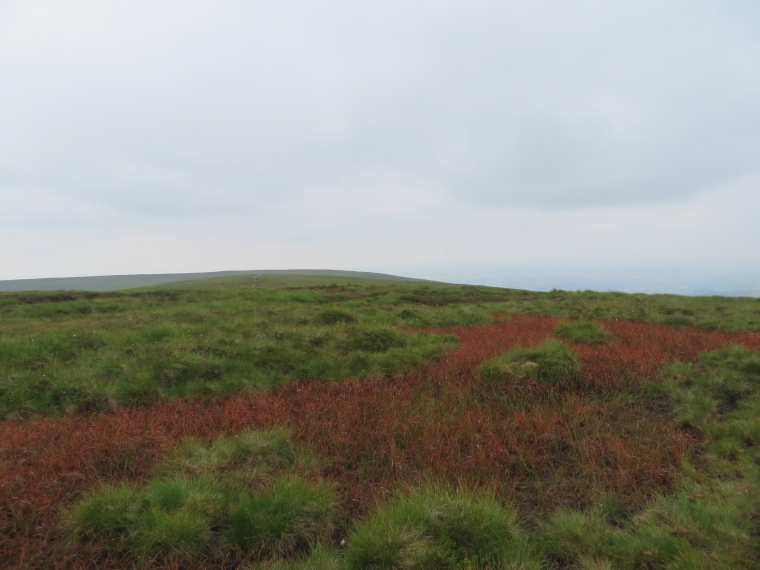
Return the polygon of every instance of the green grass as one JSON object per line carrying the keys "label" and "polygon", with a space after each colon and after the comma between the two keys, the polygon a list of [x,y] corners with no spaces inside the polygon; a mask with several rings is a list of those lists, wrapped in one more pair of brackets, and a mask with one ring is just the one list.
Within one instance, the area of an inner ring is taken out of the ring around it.
{"label": "green grass", "polygon": [[139,520],[129,541],[129,555],[142,555],[150,557],[173,558],[180,557],[194,558],[199,556],[206,548],[212,536],[212,532],[209,520],[201,514],[187,510],[178,510],[171,512],[161,509],[153,509],[144,514]]}
{"label": "green grass", "polygon": [[252,468],[257,466],[280,470],[288,468],[295,464],[304,455],[296,450],[290,442],[288,432],[280,430],[262,432],[254,431],[241,433],[234,436],[223,435],[216,439],[210,447],[196,440],[188,440],[183,443],[173,457],[168,460],[167,469],[189,474],[210,473],[218,474],[240,468]]}
{"label": "green grass", "polygon": [[81,542],[92,541],[97,541],[113,546],[117,546],[123,543],[130,531],[135,525],[145,507],[139,492],[134,486],[126,484],[120,484],[105,487],[80,502],[73,508],[68,516],[67,531],[72,538]]}
{"label": "green grass", "polygon": [[518,348],[507,351],[495,358],[483,362],[479,368],[482,378],[491,383],[498,383],[517,382],[528,378],[553,385],[569,386],[579,380],[581,371],[581,366],[578,358],[569,346],[550,338],[540,346],[529,348]]}
{"label": "green grass", "polygon": [[544,522],[539,535],[542,548],[550,560],[559,565],[564,566],[598,557],[609,543],[612,532],[603,516],[599,513],[592,512],[586,513],[569,510],[561,510],[554,513]]}
{"label": "green grass", "polygon": [[[697,362],[667,365],[658,381],[643,384],[637,396],[647,399],[671,401],[673,420],[700,437],[669,492],[652,496],[649,503],[630,511],[609,492],[577,509],[564,508],[544,515],[526,512],[525,505],[514,507],[487,490],[457,489],[440,484],[421,485],[401,491],[359,520],[340,520],[338,496],[332,484],[304,476],[319,460],[293,446],[286,431],[252,432],[221,436],[209,445],[195,440],[184,441],[156,471],[154,479],[142,486],[120,483],[99,487],[64,513],[64,528],[70,541],[98,543],[112,553],[137,560],[209,561],[236,552],[256,568],[278,570],[430,570],[490,568],[534,570],[699,570],[758,569],[757,544],[760,492],[760,353],[736,345],[701,355]],[[537,381],[559,386],[573,385],[581,369],[570,345],[551,339],[541,346],[511,350],[482,365],[481,372],[491,382]],[[356,329],[356,340],[375,343],[379,352],[391,350],[404,332],[387,325],[371,329]],[[323,326],[355,326],[363,316],[344,303],[341,308],[319,309],[312,318],[327,320]],[[168,338],[164,329],[155,326],[150,333],[156,339]],[[426,308],[404,308],[421,316]],[[357,346],[353,350],[373,353],[368,347]]]}
{"label": "green grass", "polygon": [[314,545],[328,538],[334,526],[332,515],[336,502],[333,490],[328,485],[316,485],[297,478],[279,478],[272,488],[253,496],[245,497],[232,508],[227,519],[227,531],[226,538],[233,544],[244,550],[255,550],[260,553],[273,554],[289,554],[308,551]]}
{"label": "green grass", "polygon": [[335,292],[333,287],[298,289],[240,287],[114,294],[62,294],[61,298],[44,293],[14,298],[0,296],[0,310],[5,328],[0,329],[0,416],[57,412],[76,413],[104,411],[119,405],[143,405],[177,397],[203,397],[232,392],[273,387],[292,381],[316,379],[331,381],[353,376],[369,378],[396,374],[435,359],[457,344],[455,337],[408,332],[409,327],[441,326],[489,321],[488,312],[455,306],[404,312],[405,307],[388,301],[384,283],[381,295],[361,287]]}
{"label": "green grass", "polygon": [[213,559],[228,552],[238,550],[255,559],[308,553],[313,546],[327,539],[335,525],[336,492],[329,483],[308,481],[298,475],[297,469],[310,456],[297,452],[291,445],[285,432],[254,432],[242,432],[234,437],[222,436],[207,447],[192,439],[180,447],[175,456],[158,468],[155,478],[142,487],[121,483],[102,486],[73,506],[63,515],[63,529],[71,543],[97,542],[107,547],[112,554],[141,559]]}
{"label": "green grass", "polygon": [[760,354],[738,345],[702,355],[698,364],[677,363],[667,367],[662,383],[652,383],[647,387],[652,397],[668,397],[673,402],[676,421],[701,433],[705,442],[695,449],[672,494],[654,497],[649,506],[624,521],[617,520],[611,525],[609,516],[599,504],[584,512],[558,511],[542,523],[540,545],[548,560],[558,568],[611,568],[623,570],[655,569],[749,569],[758,567],[756,539],[758,530],[757,513],[760,506],[760,443],[757,419],[760,415]]}
{"label": "green grass", "polygon": [[[674,421],[700,439],[667,492],[631,509],[611,491],[563,500],[563,509],[548,514],[535,504],[511,505],[511,497],[435,484],[396,489],[389,500],[354,521],[346,517],[351,505],[341,504],[339,488],[317,475],[324,466],[319,459],[293,445],[285,430],[222,435],[212,442],[186,440],[141,484],[116,480],[93,489],[63,513],[63,530],[70,541],[148,568],[156,560],[178,568],[190,560],[214,567],[231,567],[232,561],[275,570],[326,570],[492,568],[523,570],[746,569],[758,568],[756,543],[760,492],[760,354],[736,345],[701,356],[698,362],[671,364],[657,381],[621,394],[595,394],[596,402],[612,407],[623,400],[669,400]],[[0,294],[0,415],[7,418],[54,413],[98,413],[123,405],[142,406],[177,397],[208,398],[232,392],[260,390],[306,380],[339,381],[353,375],[370,380],[386,378],[434,360],[459,345],[453,336],[414,331],[484,324],[516,314],[547,314],[569,319],[555,327],[556,340],[505,352],[481,365],[480,374],[492,385],[533,381],[550,385],[521,396],[508,390],[480,392],[461,404],[473,412],[502,400],[517,414],[538,406],[555,406],[573,397],[581,368],[572,344],[615,342],[599,320],[620,319],[734,331],[760,331],[760,302],[754,299],[697,298],[558,291],[542,293],[491,288],[318,276],[265,275],[224,277],[111,293],[65,292]],[[566,465],[570,452],[554,452],[538,432],[536,447],[556,454],[555,477],[574,476]],[[427,473],[401,473],[405,482],[419,482]],[[552,401],[534,398],[535,393],[551,394]]]}
{"label": "green grass", "polygon": [[247,570],[344,570],[344,563],[338,551],[328,548],[321,544],[317,544],[306,557],[293,559],[272,558],[248,567]]}
{"label": "green grass", "polygon": [[346,567],[355,570],[442,569],[464,567],[497,567],[511,558],[524,545],[520,540],[514,511],[498,502],[495,498],[484,492],[480,493],[455,492],[440,488],[430,488],[415,491],[399,497],[357,525],[356,529],[348,536],[345,554]]}
{"label": "green grass", "polygon": [[613,335],[600,324],[592,321],[570,321],[560,323],[555,327],[554,331],[557,336],[572,343],[601,344],[606,344],[614,339]]}
{"label": "green grass", "polygon": [[606,338],[595,319],[625,319],[730,330],[760,330],[760,302],[754,299],[557,291],[544,293],[494,288],[311,275],[244,275],[187,281],[122,292],[49,292],[0,294],[0,417],[46,413],[93,413],[124,405],[143,405],[178,397],[208,397],[225,393],[273,387],[293,381],[318,378],[329,382],[349,377],[376,378],[400,373],[435,359],[456,345],[454,337],[408,332],[414,330],[488,323],[494,314],[548,314],[578,320],[559,327],[556,333],[572,342],[598,342]]}

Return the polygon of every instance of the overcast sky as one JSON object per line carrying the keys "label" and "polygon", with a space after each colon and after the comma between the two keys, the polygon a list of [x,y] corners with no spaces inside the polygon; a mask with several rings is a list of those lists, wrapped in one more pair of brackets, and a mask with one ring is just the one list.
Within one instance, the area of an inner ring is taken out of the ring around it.
{"label": "overcast sky", "polygon": [[1,0],[0,13],[0,279],[85,275],[274,268],[318,268],[401,271],[410,276],[457,276],[461,282],[516,268],[602,270],[668,267],[760,269],[760,2],[735,0],[371,1],[162,1]]}

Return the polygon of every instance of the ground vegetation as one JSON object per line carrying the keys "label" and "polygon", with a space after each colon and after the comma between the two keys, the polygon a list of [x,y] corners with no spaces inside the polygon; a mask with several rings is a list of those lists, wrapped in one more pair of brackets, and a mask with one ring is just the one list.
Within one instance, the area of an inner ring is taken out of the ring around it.
{"label": "ground vegetation", "polygon": [[270,284],[263,277],[255,285],[236,282],[106,293],[17,293],[0,296],[0,400],[5,420],[0,422],[0,566],[10,568],[87,569],[93,568],[331,570],[481,568],[537,570],[757,568],[760,350],[756,300],[558,292],[545,293],[429,284],[340,282],[279,276]]}

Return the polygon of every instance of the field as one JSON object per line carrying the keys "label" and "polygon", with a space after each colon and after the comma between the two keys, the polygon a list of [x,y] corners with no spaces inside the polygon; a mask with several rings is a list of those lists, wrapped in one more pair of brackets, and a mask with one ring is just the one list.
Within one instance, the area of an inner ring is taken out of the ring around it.
{"label": "field", "polygon": [[757,299],[553,291],[546,293],[479,287],[319,276],[251,275],[222,277],[110,292],[0,293],[0,568],[129,568],[426,569],[449,568],[562,569],[759,568],[760,517],[760,303]]}

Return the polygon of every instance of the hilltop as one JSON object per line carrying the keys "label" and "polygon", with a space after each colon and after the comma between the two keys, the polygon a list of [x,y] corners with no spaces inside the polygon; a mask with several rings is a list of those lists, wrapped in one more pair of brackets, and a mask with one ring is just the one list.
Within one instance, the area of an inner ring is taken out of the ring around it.
{"label": "hilltop", "polygon": [[191,273],[119,275],[5,280],[0,280],[0,292],[41,291],[114,291],[201,279],[243,276],[276,275],[326,276],[392,281],[429,282],[425,280],[371,272],[311,269],[293,269],[289,270],[246,270]]}

